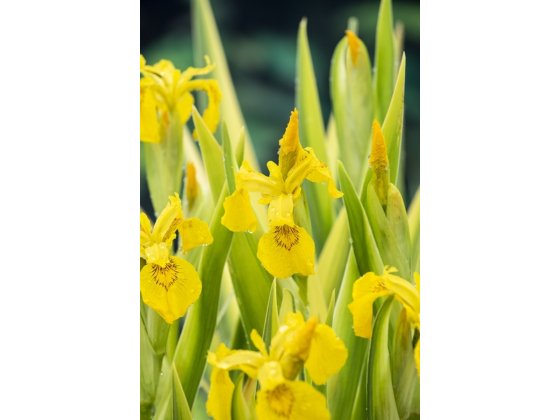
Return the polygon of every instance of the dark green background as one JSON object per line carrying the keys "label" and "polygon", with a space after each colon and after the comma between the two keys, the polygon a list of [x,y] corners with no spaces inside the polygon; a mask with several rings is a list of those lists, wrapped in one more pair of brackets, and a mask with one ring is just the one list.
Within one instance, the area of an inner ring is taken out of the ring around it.
{"label": "dark green background", "polygon": [[[330,1],[302,0],[294,1],[210,0],[216,19],[242,110],[261,165],[265,168],[267,160],[277,160],[278,141],[282,136],[295,104],[294,84],[296,60],[296,42],[299,23],[303,16],[308,18],[308,35],[325,123],[331,111],[329,88],[330,61],[336,45],[344,35],[349,16],[357,17],[359,21],[359,35],[366,45],[373,63],[376,25],[379,1]],[[141,0],[141,51],[150,65],[163,58],[171,60],[181,71],[194,64],[192,47],[190,2],[186,0],[173,0],[165,1]],[[394,18],[405,23],[405,50],[407,58],[405,97],[405,119],[404,148],[406,160],[404,198],[408,204],[419,184],[420,96],[419,86],[420,42],[420,3],[394,0],[393,5]],[[148,213],[152,211],[143,170],[141,174],[141,204]]]}

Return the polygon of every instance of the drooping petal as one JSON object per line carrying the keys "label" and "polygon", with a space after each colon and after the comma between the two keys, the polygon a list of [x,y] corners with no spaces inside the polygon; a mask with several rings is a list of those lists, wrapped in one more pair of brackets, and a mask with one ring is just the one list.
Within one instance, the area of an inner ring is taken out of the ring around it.
{"label": "drooping petal", "polygon": [[342,340],[336,337],[335,332],[328,325],[322,324],[316,327],[313,335],[310,352],[305,365],[313,381],[319,385],[326,383],[328,378],[338,372],[344,365],[348,356],[348,352]]}
{"label": "drooping petal", "polygon": [[236,177],[236,189],[244,189],[250,192],[257,192],[265,195],[278,196],[283,193],[283,186],[280,182],[273,178],[267,177],[261,173],[254,171],[245,159]]}
{"label": "drooping petal", "polygon": [[203,245],[209,245],[214,241],[207,223],[204,222],[197,218],[190,218],[182,221],[182,222],[179,226],[179,232],[181,236],[183,253],[185,253],[198,246]]}
{"label": "drooping petal", "polygon": [[231,420],[231,414],[232,398],[234,389],[234,385],[229,375],[228,371],[215,367],[214,366],[210,380],[210,389],[206,406],[208,414],[216,420]]}
{"label": "drooping petal", "polygon": [[342,197],[343,193],[337,190],[337,189],[329,169],[324,163],[320,162],[320,165],[318,166],[307,176],[307,180],[314,182],[323,183],[328,181],[328,191],[330,198],[336,199]]}
{"label": "drooping petal", "polygon": [[150,79],[144,78],[140,80],[140,140],[149,143],[159,143],[161,139],[159,129],[159,125],[157,111],[157,106],[151,84],[152,84]]}
{"label": "drooping petal", "polygon": [[257,256],[267,271],[274,276],[280,279],[287,278],[296,273],[299,273],[305,276],[315,274],[314,269],[315,246],[312,239],[303,227],[295,226],[282,225],[284,226],[275,226],[262,236],[259,242]]}
{"label": "drooping petal", "polygon": [[194,103],[194,97],[187,91],[182,97],[176,104],[175,106],[179,114],[180,119],[182,124],[185,124],[190,118],[192,111]]}
{"label": "drooping petal", "polygon": [[275,198],[271,200],[268,210],[268,220],[270,221],[269,226],[279,226],[283,225],[294,226],[293,215],[293,203],[291,194],[287,195],[283,194],[279,197]]}
{"label": "drooping petal", "polygon": [[325,396],[308,384],[300,381],[284,381],[275,387],[270,389],[261,389],[257,394],[257,404],[256,409],[258,420],[330,420],[330,414],[327,408],[326,400]]}
{"label": "drooping petal", "polygon": [[185,314],[189,306],[197,300],[201,292],[202,285],[197,272],[191,264],[180,258],[170,256],[168,264],[164,267],[154,264],[148,264],[142,269],[140,277],[140,288],[143,300],[147,305],[151,307],[163,317],[166,322],[171,323]]}
{"label": "drooping petal", "polygon": [[224,216],[222,216],[221,223],[231,231],[234,232],[255,232],[257,228],[257,220],[252,208],[249,195],[247,191],[243,189],[235,191],[232,195],[226,198],[223,205],[225,210]]}
{"label": "drooping petal", "polygon": [[418,290],[409,282],[395,275],[388,273],[386,269],[384,276],[387,288],[395,293],[396,297],[403,305],[415,324],[420,324],[420,296]]}
{"label": "drooping petal", "polygon": [[373,303],[377,297],[374,293],[370,293],[358,299],[354,299],[348,306],[353,316],[353,326],[355,335],[360,337],[367,338],[371,338],[371,325],[373,317]]}
{"label": "drooping petal", "polygon": [[[208,96],[208,107],[204,112],[202,118],[210,131],[214,133],[218,125],[220,112],[219,111],[219,107],[222,95],[217,81],[210,79],[198,79],[190,81],[185,84],[185,89],[189,91],[197,90],[206,92]],[[198,137],[196,129],[193,133],[193,138],[197,139]]]}

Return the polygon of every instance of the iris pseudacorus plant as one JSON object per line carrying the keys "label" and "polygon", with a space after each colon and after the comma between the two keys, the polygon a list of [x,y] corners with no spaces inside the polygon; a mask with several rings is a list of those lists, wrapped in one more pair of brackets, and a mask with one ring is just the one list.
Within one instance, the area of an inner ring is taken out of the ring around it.
{"label": "iris pseudacorus plant", "polygon": [[[207,93],[209,99],[208,108],[204,111],[203,119],[209,129],[214,133],[219,121],[219,105],[221,101],[221,93],[217,81],[212,79],[201,79],[191,80],[195,76],[204,75],[210,73],[216,65],[210,63],[208,56],[205,57],[207,65],[203,68],[196,68],[190,67],[182,73],[176,69],[171,61],[161,60],[153,66],[146,65],[146,61],[141,54],[140,59],[140,72],[144,77],[140,79],[140,141],[155,143],[161,142],[162,132],[169,123],[170,114],[176,114],[180,118],[181,124],[185,124],[190,117],[194,102],[194,98],[190,92],[195,91],[203,91]],[[197,136],[196,130],[193,135],[196,140]]]}
{"label": "iris pseudacorus plant", "polygon": [[231,420],[231,404],[234,386],[227,371],[234,370],[243,370],[250,378],[258,379],[260,386],[257,396],[256,412],[258,420],[330,420],[325,397],[310,384],[297,380],[304,366],[315,384],[325,384],[330,376],[338,372],[346,362],[348,352],[343,342],[338,338],[330,327],[324,324],[318,324],[317,317],[313,317],[306,322],[300,312],[287,314],[284,322],[272,340],[269,353],[261,336],[254,329],[251,334],[251,339],[259,352],[244,350],[230,350],[222,343],[215,353],[209,352],[208,362],[214,366],[211,377],[211,383],[207,405],[207,411],[216,420]]}
{"label": "iris pseudacorus plant", "polygon": [[298,129],[298,112],[294,109],[284,135],[280,141],[279,164],[269,161],[267,165],[270,175],[266,176],[253,170],[245,159],[236,177],[236,191],[224,201],[225,214],[220,222],[233,232],[254,232],[257,228],[257,220],[251,205],[249,192],[256,192],[262,194],[259,204],[268,205],[268,217],[270,230],[262,236],[259,242],[257,256],[267,271],[275,277],[282,279],[297,273],[307,276],[314,274],[315,243],[303,227],[297,226],[294,222],[293,209],[301,199],[301,185],[305,179],[314,182],[324,183],[328,181],[328,193],[331,198],[340,198],[343,194],[337,190],[328,167],[316,157],[312,148],[303,148],[300,143]]}
{"label": "iris pseudacorus plant", "polygon": [[213,238],[207,224],[196,218],[183,219],[181,200],[176,192],[174,197],[169,197],[170,201],[167,206],[160,214],[153,228],[148,218],[143,212],[140,216],[140,256],[147,261],[140,274],[140,290],[144,302],[158,313],[167,323],[171,323],[185,314],[189,306],[197,300],[201,292],[202,285],[199,277],[194,267],[188,262],[181,258],[170,255],[177,229],[181,236],[182,248],[184,253],[200,245],[207,245],[213,243]]}

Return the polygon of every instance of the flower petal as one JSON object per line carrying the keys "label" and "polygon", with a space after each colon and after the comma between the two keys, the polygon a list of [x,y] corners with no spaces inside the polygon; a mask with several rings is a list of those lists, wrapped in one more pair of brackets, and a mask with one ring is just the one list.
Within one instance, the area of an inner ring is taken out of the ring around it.
{"label": "flower petal", "polygon": [[263,339],[262,338],[254,328],[251,332],[250,337],[253,343],[258,350],[266,357],[268,357],[268,353]]}
{"label": "flower petal", "polygon": [[314,269],[315,247],[314,242],[304,228],[295,225],[293,226],[284,225],[282,226],[275,226],[262,236],[259,242],[257,256],[267,271],[274,276],[280,279],[287,278],[296,273],[299,273],[305,276],[315,274]]}
{"label": "flower petal", "polygon": [[194,97],[190,93],[186,92],[182,97],[176,104],[175,106],[179,114],[180,119],[182,124],[185,124],[189,119],[191,115],[194,102]]}
{"label": "flower petal", "polygon": [[283,184],[274,178],[268,177],[252,169],[247,161],[245,159],[236,177],[236,185],[237,189],[244,189],[250,192],[257,192],[264,195],[279,196],[283,193]]}
{"label": "flower petal", "polygon": [[299,140],[298,125],[298,112],[296,108],[292,113],[284,135],[279,142],[280,147],[279,154],[279,166],[283,179],[286,179],[288,173],[300,158],[300,153],[304,151]]}
{"label": "flower petal", "polygon": [[335,332],[328,326],[324,324],[320,324],[315,329],[308,358],[305,365],[312,379],[316,384],[321,385],[326,383],[328,378],[338,372],[344,365],[348,356],[348,352],[342,340],[336,337]]}
{"label": "flower petal", "polygon": [[170,201],[157,219],[152,232],[152,240],[155,242],[162,242],[165,236],[171,236],[168,232],[173,224],[177,229],[178,224],[176,219],[182,219],[183,217],[181,202],[179,196],[176,192],[174,197],[170,196],[169,199]]}
{"label": "flower petal", "polygon": [[190,218],[183,221],[179,227],[179,232],[181,236],[183,252],[184,253],[198,246],[211,244],[214,241],[209,228],[206,223],[197,218]]}
{"label": "flower petal", "polygon": [[348,306],[353,316],[353,326],[355,335],[360,337],[367,338],[371,338],[371,325],[373,317],[373,303],[378,296],[373,293],[369,293],[358,299],[354,299]]}
{"label": "flower petal", "polygon": [[256,410],[258,419],[265,420],[330,420],[330,414],[328,410],[325,396],[308,384],[300,381],[285,381],[275,387],[270,389],[261,389],[257,394],[257,403]]}
{"label": "flower petal", "polygon": [[331,172],[325,164],[319,161],[320,164],[308,175],[306,179],[312,182],[324,183],[324,182],[328,181],[328,192],[330,197],[334,199],[342,197],[343,193],[337,190],[336,186],[332,178]]}
{"label": "flower petal", "polygon": [[292,226],[294,225],[293,216],[293,203],[291,194],[287,195],[283,194],[279,197],[275,198],[271,200],[268,210],[268,220],[270,221],[269,226],[276,226],[287,225]]}
{"label": "flower petal", "polygon": [[169,262],[164,268],[156,264],[147,264],[142,270],[140,274],[140,289],[144,302],[164,318],[166,322],[171,323],[185,314],[189,306],[197,300],[201,292],[202,285],[197,272],[191,264],[180,258],[169,256]]}
{"label": "flower petal", "polygon": [[420,379],[420,339],[419,339],[416,346],[414,350],[415,364],[416,362],[417,371]]}
{"label": "flower petal", "polygon": [[222,216],[221,223],[231,231],[234,232],[255,232],[257,228],[257,220],[252,208],[249,195],[247,191],[243,189],[240,189],[235,191],[232,195],[226,198],[223,205],[225,210],[224,216]]}
{"label": "flower petal", "polygon": [[228,371],[215,367],[214,366],[210,380],[210,389],[206,406],[208,414],[216,420],[231,420],[231,412],[232,398],[234,389],[234,385],[229,375]]}
{"label": "flower petal", "polygon": [[151,83],[151,79],[140,79],[140,140],[149,143],[159,143],[161,139],[159,131],[159,126],[155,96],[152,90]]}
{"label": "flower petal", "polygon": [[[185,89],[189,91],[197,90],[206,92],[209,100],[207,109],[204,112],[202,118],[210,131],[214,133],[218,125],[220,116],[219,105],[221,101],[222,94],[219,88],[218,82],[216,80],[208,79],[198,79],[185,83]],[[198,139],[197,132],[196,129],[193,133],[193,139]]]}

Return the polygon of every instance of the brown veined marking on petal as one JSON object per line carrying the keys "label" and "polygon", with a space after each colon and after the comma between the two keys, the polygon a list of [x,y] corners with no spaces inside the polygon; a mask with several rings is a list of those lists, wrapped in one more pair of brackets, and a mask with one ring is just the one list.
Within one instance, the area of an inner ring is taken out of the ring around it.
{"label": "brown veined marking on petal", "polygon": [[293,404],[295,399],[293,394],[289,388],[286,384],[281,384],[272,390],[268,391],[266,395],[267,401],[271,409],[280,417],[289,418],[292,410]]}
{"label": "brown veined marking on petal", "polygon": [[178,229],[179,225],[183,220],[182,218],[175,218],[165,234],[162,240],[162,242],[164,242],[170,238],[175,232]]}
{"label": "brown veined marking on petal", "polygon": [[157,264],[151,264],[152,277],[157,285],[165,288],[167,292],[171,286],[177,281],[178,277],[178,268],[176,264],[171,260],[163,268]]}
{"label": "brown veined marking on petal", "polygon": [[276,226],[274,239],[277,246],[282,247],[290,251],[293,246],[299,244],[299,232],[296,226],[293,227],[288,225],[284,225],[280,226]]}

